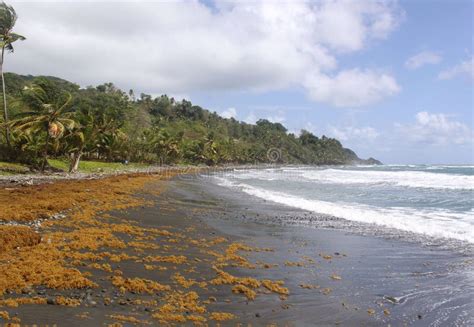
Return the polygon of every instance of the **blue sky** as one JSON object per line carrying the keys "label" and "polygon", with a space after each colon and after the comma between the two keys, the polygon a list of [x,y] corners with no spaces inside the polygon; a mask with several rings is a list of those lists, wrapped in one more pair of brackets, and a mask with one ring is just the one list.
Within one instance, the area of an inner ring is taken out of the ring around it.
{"label": "blue sky", "polygon": [[17,30],[29,39],[17,45],[15,54],[7,58],[7,69],[18,73],[56,75],[76,82],[83,86],[111,81],[123,88],[156,95],[166,92],[227,116],[251,122],[260,117],[283,123],[292,132],[298,133],[303,128],[320,135],[335,136],[363,157],[375,157],[387,163],[473,163],[473,1],[384,1],[321,0],[287,2],[267,1],[238,2],[218,1],[156,2],[103,2],[92,5],[61,0],[54,8],[42,2],[12,2],[19,15]]}
{"label": "blue sky", "polygon": [[[445,114],[450,120],[464,123],[472,132],[473,122],[473,89],[472,76],[461,76],[447,80],[438,80],[439,73],[471,58],[473,53],[473,10],[472,1],[445,1],[404,1],[400,3],[405,13],[403,20],[397,29],[385,40],[372,43],[362,51],[346,55],[340,59],[343,66],[384,67],[393,73],[401,87],[399,94],[375,104],[361,108],[336,108],[309,100],[300,89],[251,94],[230,92],[225,94],[197,93],[191,96],[196,102],[204,104],[221,112],[231,107],[236,109],[238,119],[245,119],[252,114],[258,117],[281,117],[289,130],[296,131],[302,128],[312,129],[316,134],[335,135],[327,125],[338,127],[342,130],[349,127],[363,128],[369,126],[375,129],[379,134],[374,141],[355,136],[352,141],[349,136],[343,143],[351,147],[364,157],[374,156],[388,163],[473,163],[473,146],[472,141],[460,144],[430,142],[426,139],[420,142],[407,140],[400,136],[394,129],[394,123],[407,124],[415,124],[415,114],[425,111],[434,114]],[[438,64],[427,64],[415,69],[409,69],[404,65],[409,58],[422,52],[435,52],[442,58]]]}

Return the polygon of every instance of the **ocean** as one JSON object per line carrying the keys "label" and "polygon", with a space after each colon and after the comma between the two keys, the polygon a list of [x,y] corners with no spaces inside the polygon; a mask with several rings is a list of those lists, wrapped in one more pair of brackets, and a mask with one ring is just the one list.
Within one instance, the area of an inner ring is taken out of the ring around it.
{"label": "ocean", "polygon": [[[474,165],[382,165],[380,166],[330,166],[324,167],[290,166],[248,169],[234,169],[216,173],[212,179],[218,184],[261,199],[309,211],[324,217],[340,218],[328,225],[328,219],[299,219],[297,223],[311,227],[326,227],[346,229],[352,229],[358,232],[372,234],[381,234],[393,237],[405,238],[432,245],[445,246],[461,250],[474,246]],[[291,223],[292,218],[288,217],[286,222]]]}

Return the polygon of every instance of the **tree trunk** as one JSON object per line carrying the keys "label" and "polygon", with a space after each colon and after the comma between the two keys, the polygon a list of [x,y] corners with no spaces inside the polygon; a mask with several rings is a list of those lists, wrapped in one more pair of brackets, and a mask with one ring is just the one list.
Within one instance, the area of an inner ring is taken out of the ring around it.
{"label": "tree trunk", "polygon": [[47,133],[45,145],[43,151],[43,161],[41,167],[41,172],[44,172],[45,166],[46,168],[47,160],[47,153],[49,142],[50,136],[48,131]]}
{"label": "tree trunk", "polygon": [[9,120],[7,107],[6,90],[4,74],[3,68],[4,58],[5,46],[2,47],[2,48],[0,60],[0,71],[2,83],[2,92],[3,98],[4,114],[5,132],[5,136],[8,147],[10,146],[10,133],[8,123]]}
{"label": "tree trunk", "polygon": [[77,151],[72,153],[71,156],[71,160],[70,164],[69,173],[73,173],[77,172],[79,165],[80,159],[82,155],[82,151],[80,150]]}

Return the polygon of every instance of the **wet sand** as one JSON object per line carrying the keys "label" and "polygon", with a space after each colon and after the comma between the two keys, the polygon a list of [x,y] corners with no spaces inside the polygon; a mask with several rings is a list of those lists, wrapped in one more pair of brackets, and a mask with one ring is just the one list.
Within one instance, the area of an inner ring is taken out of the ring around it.
{"label": "wet sand", "polygon": [[[118,235],[128,246],[120,251],[137,259],[114,262],[107,260],[97,262],[110,264],[111,272],[93,268],[88,264],[76,266],[82,272],[91,272],[90,278],[99,287],[67,290],[49,289],[42,286],[33,287],[30,294],[8,294],[3,297],[38,296],[48,299],[49,304],[36,305],[28,304],[12,307],[5,306],[0,309],[8,312],[10,317],[18,316],[23,324],[70,326],[97,326],[119,323],[125,326],[137,324],[159,324],[161,319],[151,317],[166,303],[166,291],[141,292],[131,291],[122,292],[110,282],[113,276],[145,279],[172,286],[182,296],[195,291],[199,296],[199,306],[205,306],[205,324],[234,326],[238,323],[250,323],[254,326],[273,324],[280,326],[309,326],[414,325],[418,326],[439,325],[472,325],[472,275],[467,275],[473,258],[421,247],[407,242],[348,234],[342,231],[313,229],[297,226],[287,226],[279,224],[279,217],[308,215],[309,213],[255,200],[245,195],[234,193],[195,177],[177,178],[170,181],[157,181],[153,183],[166,183],[166,191],[158,195],[143,195],[154,204],[109,212],[112,223],[128,222],[145,230],[169,231],[171,235],[145,239],[149,235],[141,236],[140,242],[157,245],[157,249],[130,246],[138,238],[122,233]],[[256,298],[252,301],[243,294],[233,294],[233,284],[215,285],[216,271],[213,266],[219,260],[210,252],[225,253],[231,244],[244,244],[258,250],[238,251],[254,267],[249,268],[237,260],[225,258],[221,268],[236,277],[278,281],[282,280],[289,293],[287,297],[263,287],[255,288]],[[187,261],[181,265],[175,262],[145,262],[143,258],[160,255],[186,256]],[[59,305],[54,301],[58,295],[79,300],[79,305],[74,307]],[[235,319],[220,321],[210,318],[210,312],[223,312],[235,315]],[[205,288],[198,284],[189,285],[175,281],[176,272],[182,275],[186,281],[207,282]],[[196,307],[186,307],[179,313],[186,317],[195,314]],[[161,321],[180,325],[180,321]]]}
{"label": "wet sand", "polygon": [[[363,324],[402,326],[474,326],[474,258],[471,251],[455,252],[435,246],[428,247],[408,240],[364,235],[328,228],[332,225],[326,221],[330,218],[268,202],[218,186],[204,179],[175,180],[177,193],[188,202],[196,198],[206,199],[212,202],[210,213],[202,216],[207,224],[234,237],[240,237],[253,246],[275,248],[274,262],[290,261],[295,262],[304,262],[304,258],[315,258],[316,264],[303,268],[282,265],[272,272],[272,277],[283,279],[293,292],[289,299],[293,307],[277,319],[287,319],[298,325],[328,325],[339,323],[349,326]],[[295,222],[299,218],[319,220],[328,227],[324,229],[298,225],[292,226],[284,223],[290,216]],[[331,288],[332,292],[327,297],[298,287],[303,283]],[[340,276],[341,280],[331,279],[333,275]],[[330,260],[323,259],[326,254],[332,256]],[[367,315],[369,310],[372,314],[365,318],[361,313]]]}

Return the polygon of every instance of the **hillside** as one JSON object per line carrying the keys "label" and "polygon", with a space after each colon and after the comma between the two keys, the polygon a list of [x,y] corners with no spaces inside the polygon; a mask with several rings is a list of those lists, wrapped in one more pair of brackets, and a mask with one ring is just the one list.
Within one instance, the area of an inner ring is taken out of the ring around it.
{"label": "hillside", "polygon": [[[3,160],[21,157],[23,161],[39,158],[46,153],[50,157],[64,157],[76,154],[85,159],[173,164],[237,164],[262,163],[328,165],[341,164],[379,164],[375,159],[362,160],[352,150],[344,148],[338,140],[324,136],[319,137],[303,130],[299,136],[289,133],[282,124],[260,119],[255,125],[221,117],[217,114],[185,100],[179,101],[164,95],[155,98],[146,94],[134,95],[133,91],[125,92],[109,83],[93,87],[82,88],[71,82],[55,77],[23,76],[7,72],[6,81],[13,143],[9,150],[2,151]],[[46,121],[29,129],[24,123],[28,116],[39,118],[49,114],[44,112],[46,102],[59,106],[64,102],[66,108],[61,114],[68,123]],[[0,143],[6,148],[3,134]],[[72,100],[65,104],[69,94]],[[52,134],[51,128],[59,131]]]}

